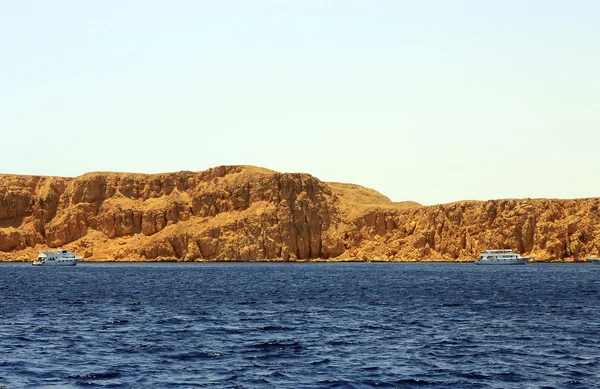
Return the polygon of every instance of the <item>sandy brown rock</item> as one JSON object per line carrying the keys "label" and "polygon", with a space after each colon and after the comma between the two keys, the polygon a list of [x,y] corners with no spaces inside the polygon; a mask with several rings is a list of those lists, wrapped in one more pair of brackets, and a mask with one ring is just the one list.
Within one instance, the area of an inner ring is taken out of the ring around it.
{"label": "sandy brown rock", "polygon": [[181,172],[150,175],[123,173],[89,173],[76,178],[0,175],[0,258],[7,260],[32,259],[37,250],[60,247],[70,248],[89,259],[98,260],[260,261],[265,260],[295,261],[300,260],[436,260],[469,261],[485,248],[511,248],[523,254],[533,254],[539,260],[581,260],[590,255],[597,255],[600,247],[600,219],[597,198],[567,200],[545,199],[509,199],[486,201],[470,201],[424,207],[411,201],[395,203],[374,190],[351,184],[325,183],[307,174],[280,173],[250,166],[221,166],[201,172]]}

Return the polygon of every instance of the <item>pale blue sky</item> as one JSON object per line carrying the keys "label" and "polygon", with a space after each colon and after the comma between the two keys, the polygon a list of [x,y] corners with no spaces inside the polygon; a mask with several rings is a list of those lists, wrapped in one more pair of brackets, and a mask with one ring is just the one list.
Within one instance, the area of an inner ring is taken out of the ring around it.
{"label": "pale blue sky", "polygon": [[52,1],[0,0],[0,173],[75,176],[92,171],[119,171],[153,173],[186,170],[197,171],[224,164],[251,164],[283,172],[307,172],[325,181],[351,182],[376,189],[396,201],[413,200],[427,205],[469,199],[540,197],[565,198],[600,197],[600,1],[501,0],[227,1]]}

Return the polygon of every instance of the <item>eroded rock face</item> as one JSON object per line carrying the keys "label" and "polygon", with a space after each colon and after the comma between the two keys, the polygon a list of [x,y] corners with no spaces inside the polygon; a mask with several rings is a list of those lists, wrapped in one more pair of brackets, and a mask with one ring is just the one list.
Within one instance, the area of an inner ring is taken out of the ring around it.
{"label": "eroded rock face", "polygon": [[306,174],[282,174],[252,167],[223,166],[199,173],[183,172],[156,175],[101,173],[92,173],[73,179],[14,176],[2,176],[0,200],[0,248],[3,257],[16,257],[26,248],[55,247],[66,246],[81,250],[87,257],[102,259],[144,259],[171,258],[189,260],[250,260],[331,258],[343,254],[342,241],[333,234],[322,234],[332,228],[332,222],[336,217],[336,200],[327,185]]}
{"label": "eroded rock face", "polygon": [[75,178],[0,175],[0,259],[31,259],[38,249],[68,247],[93,260],[153,260],[174,259],[190,261],[313,260],[319,259],[402,260],[472,260],[480,251],[490,248],[510,248],[524,254],[534,254],[539,259],[579,259],[598,254],[600,217],[598,211],[599,199],[553,200],[546,199],[498,200],[482,202],[466,202],[425,207],[409,202],[395,204],[377,192],[354,185],[328,184],[306,174],[285,174],[248,166],[222,166],[202,172],[181,172],[151,175],[120,173],[91,173]]}
{"label": "eroded rock face", "polygon": [[598,213],[599,198],[566,200],[545,199],[497,200],[481,202],[476,201],[416,208],[400,212],[372,210],[360,218],[354,220],[347,239],[351,248],[345,255],[358,255],[363,253],[368,256],[391,260],[399,259],[410,260],[471,260],[481,251],[492,248],[510,248],[524,254],[533,255],[539,260],[581,260],[590,255],[597,255],[600,248],[600,217]]}

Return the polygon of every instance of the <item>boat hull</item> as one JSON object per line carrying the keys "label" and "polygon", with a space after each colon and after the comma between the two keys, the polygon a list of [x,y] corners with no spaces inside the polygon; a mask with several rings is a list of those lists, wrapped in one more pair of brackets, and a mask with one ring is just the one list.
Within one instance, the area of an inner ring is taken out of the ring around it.
{"label": "boat hull", "polygon": [[33,266],[73,266],[77,265],[78,261],[76,260],[72,260],[74,261],[40,261],[42,262],[35,261],[33,262]]}
{"label": "boat hull", "polygon": [[597,264],[600,265],[600,258],[588,258],[587,261],[593,264]]}
{"label": "boat hull", "polygon": [[475,261],[475,265],[523,265],[527,264],[530,258],[513,258],[507,259],[497,258],[492,259],[479,259]]}

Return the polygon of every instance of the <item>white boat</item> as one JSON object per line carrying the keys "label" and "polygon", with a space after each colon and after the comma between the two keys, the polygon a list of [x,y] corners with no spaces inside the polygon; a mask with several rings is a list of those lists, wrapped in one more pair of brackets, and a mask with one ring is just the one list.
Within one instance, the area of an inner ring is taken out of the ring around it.
{"label": "white boat", "polygon": [[83,260],[83,257],[78,257],[75,253],[62,249],[57,250],[52,250],[40,251],[37,257],[32,264],[35,266],[75,266],[79,261]]}
{"label": "white boat", "polygon": [[519,254],[515,253],[511,250],[505,249],[500,249],[498,250],[487,250],[483,253],[475,260],[475,264],[480,265],[523,265],[527,263],[532,257],[523,257]]}
{"label": "white boat", "polygon": [[593,264],[600,264],[600,258],[588,258],[587,261],[592,263]]}

